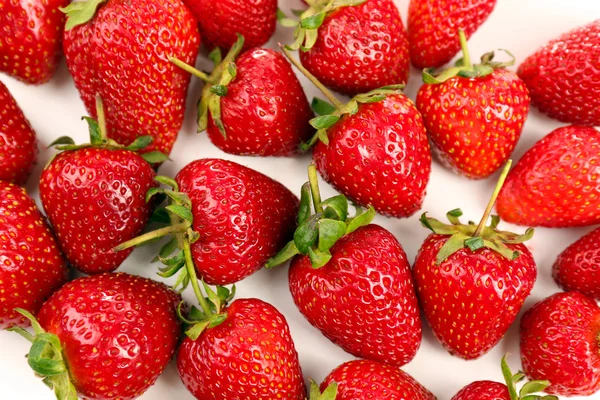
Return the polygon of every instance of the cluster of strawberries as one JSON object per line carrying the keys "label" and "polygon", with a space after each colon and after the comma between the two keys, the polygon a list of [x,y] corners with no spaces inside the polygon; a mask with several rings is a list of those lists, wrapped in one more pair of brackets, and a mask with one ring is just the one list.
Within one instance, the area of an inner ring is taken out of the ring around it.
{"label": "cluster of strawberries", "polygon": [[[295,19],[281,13],[275,0],[111,0],[0,2],[0,70],[30,84],[42,84],[51,78],[62,46],[69,70],[89,112],[90,143],[79,145],[62,136],[52,144],[59,152],[44,169],[38,189],[48,222],[19,185],[27,180],[38,155],[36,135],[5,86],[0,84],[0,329],[14,330],[33,343],[27,362],[60,399],[136,399],[153,384],[176,352],[179,377],[197,399],[253,399],[336,400],[378,399],[433,400],[436,396],[399,368],[414,359],[422,339],[420,305],[434,334],[449,353],[468,360],[483,356],[503,338],[535,284],[537,272],[532,254],[523,243],[534,235],[531,228],[521,235],[498,230],[499,217],[490,215],[495,204],[500,218],[520,225],[554,227],[586,226],[600,223],[600,136],[592,126],[600,124],[600,20],[562,35],[529,57],[515,73],[505,69],[516,61],[498,62],[490,52],[473,64],[466,41],[492,13],[496,0],[448,1],[411,0],[407,31],[392,0],[308,0]],[[506,384],[480,380],[462,389],[452,400],[557,399],[556,395],[592,395],[600,390],[600,255],[598,229],[566,249],[554,265],[554,278],[566,290],[535,305],[521,320],[521,355],[524,371],[513,375],[504,358],[501,364]],[[422,214],[421,224],[433,232],[422,246],[412,269],[400,243],[388,230],[371,223],[376,213],[392,217],[410,217],[422,207],[431,168],[431,149],[445,166],[471,179],[487,178],[506,165],[480,224],[461,224],[459,208],[448,213],[449,225]],[[300,312],[331,341],[361,359],[338,366],[319,386],[313,381],[307,390],[286,319],[274,306],[255,298],[234,300],[235,284],[265,266],[270,269],[290,260],[289,289]],[[156,170],[168,157],[183,122],[186,94],[191,74],[205,82],[198,108],[198,131],[206,131],[214,145],[231,155],[288,156],[312,149],[313,160],[299,198],[281,184],[252,169],[221,159],[199,159],[187,165],[173,178],[156,175]],[[523,129],[531,102],[549,116],[574,125],[557,129],[532,147],[510,172],[510,158]],[[177,277],[173,287],[116,271],[134,247],[169,237],[157,255],[161,278]],[[278,22],[294,29],[295,41],[278,52],[262,47],[272,35]],[[416,105],[402,93],[411,63],[425,70]],[[216,67],[209,74],[193,68],[202,38]],[[292,65],[314,83],[327,99],[308,101]],[[318,173],[342,194],[323,200],[319,192]],[[198,305],[188,308],[179,294],[191,284]],[[448,70],[436,71],[462,50],[463,57]],[[68,265],[88,275],[68,282]],[[352,96],[345,104],[330,90]],[[517,383],[526,377],[533,379],[517,390]],[[351,217],[350,201],[358,208]],[[290,53],[299,49],[299,61]]]}

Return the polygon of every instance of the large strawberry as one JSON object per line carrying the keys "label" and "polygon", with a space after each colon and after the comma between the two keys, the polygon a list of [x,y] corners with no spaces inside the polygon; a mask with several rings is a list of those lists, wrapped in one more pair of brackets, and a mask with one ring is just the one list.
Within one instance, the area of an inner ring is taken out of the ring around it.
{"label": "large strawberry", "polygon": [[25,190],[7,182],[0,181],[0,329],[5,329],[14,326],[27,326],[29,321],[13,309],[20,307],[36,315],[44,300],[67,281],[68,271],[55,239],[44,218],[37,208],[34,201],[26,195]]}
{"label": "large strawberry", "polygon": [[459,208],[446,214],[452,224],[448,225],[422,214],[421,223],[433,232],[421,246],[413,268],[413,273],[419,298],[428,322],[437,338],[450,353],[465,359],[475,359],[486,353],[499,342],[515,319],[523,303],[533,288],[537,273],[534,258],[523,242],[533,236],[533,230],[529,229],[521,236],[496,229],[500,219],[493,217],[490,226],[486,226],[495,199],[510,166],[510,161],[504,169],[497,187],[479,224],[462,225],[458,219],[462,214]]}
{"label": "large strawberry", "polygon": [[38,0],[22,1],[0,0],[0,55],[0,70],[7,73],[28,84],[39,84],[47,82],[56,70],[59,57],[64,24],[64,16],[58,9],[69,4],[69,0]]}
{"label": "large strawberry", "polygon": [[440,67],[450,61],[460,51],[460,45],[457,33],[458,29],[464,30],[467,39],[487,20],[495,6],[497,0],[411,0],[408,13],[408,37],[410,45],[410,57],[413,65],[420,69]]}
{"label": "large strawberry", "polygon": [[597,165],[597,156],[599,149],[600,132],[591,127],[569,126],[554,130],[528,150],[508,176],[498,198],[497,211],[501,218],[508,222],[521,225],[555,227],[567,227],[591,225],[600,222],[600,197],[597,193],[600,188],[598,177],[600,170]]}
{"label": "large strawberry", "polygon": [[169,58],[176,55],[189,64],[194,64],[197,55],[200,39],[194,18],[181,0],[87,0],[71,3],[65,10],[68,16],[64,39],[64,51],[69,69],[89,113],[95,117],[95,97],[99,95],[105,102],[108,136],[121,144],[128,145],[141,136],[152,136],[153,142],[145,151],[158,150],[168,155],[183,123],[186,96],[190,75],[169,62]]}
{"label": "large strawberry", "polygon": [[551,41],[526,59],[519,68],[518,73],[529,89],[533,104],[549,116],[565,122],[583,125],[600,125],[600,69],[597,62],[600,57],[600,19],[589,24],[570,31]]}
{"label": "large strawberry", "polygon": [[600,308],[593,299],[575,291],[567,293],[558,293],[536,304],[524,315],[521,322],[520,339],[521,356],[524,372],[532,379],[544,379],[552,383],[546,392],[563,396],[589,396],[600,391],[600,353],[598,349],[598,339],[600,335]]}
{"label": "large strawberry", "polygon": [[22,329],[14,329],[33,343],[27,361],[37,375],[44,378],[44,383],[54,390],[57,399],[76,399],[78,395],[91,400],[115,399],[130,400],[137,398],[151,386],[166,367],[175,352],[180,337],[180,325],[177,315],[177,306],[181,299],[177,294],[162,284],[143,278],[122,273],[115,273],[80,278],[69,283],[55,293],[43,306],[38,316],[39,324],[31,314],[23,310],[18,310],[32,321],[34,336]]}
{"label": "large strawberry", "polygon": [[[421,341],[421,324],[417,302],[410,273],[410,266],[403,248],[394,236],[384,228],[370,223],[374,216],[373,208],[352,218],[348,218],[348,201],[342,194],[321,202],[315,168],[312,164],[309,168],[310,182],[302,187],[301,203],[298,218],[299,226],[294,235],[294,239],[275,257],[267,263],[267,267],[278,265],[293,257],[289,272],[289,285],[295,304],[308,321],[336,344],[353,355],[398,366],[404,365],[415,356]],[[315,212],[311,213],[311,195]]]}
{"label": "large strawberry", "polygon": [[0,179],[18,184],[23,184],[28,178],[37,161],[38,149],[38,144],[36,135],[25,116],[5,85],[0,82]]}
{"label": "large strawberry", "polygon": [[424,71],[423,76],[425,84],[420,88],[417,98],[417,107],[423,116],[423,120],[429,136],[442,162],[451,169],[472,179],[487,178],[504,164],[514,149],[520,136],[529,111],[530,100],[527,89],[515,73],[508,71],[505,67],[514,64],[514,57],[511,62],[503,63],[493,61],[494,53],[487,53],[481,57],[482,64],[473,65],[468,51],[465,33],[461,30],[459,34],[463,53],[463,57],[456,66],[434,76],[431,70]]}

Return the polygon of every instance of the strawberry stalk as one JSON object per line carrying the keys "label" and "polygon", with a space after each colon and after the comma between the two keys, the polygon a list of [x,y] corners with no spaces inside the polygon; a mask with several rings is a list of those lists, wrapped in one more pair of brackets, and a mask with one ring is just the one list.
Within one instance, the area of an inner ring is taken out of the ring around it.
{"label": "strawberry stalk", "polygon": [[503,185],[510,170],[513,161],[509,159],[506,164],[500,176],[492,196],[489,201],[483,216],[482,217],[477,228],[473,234],[473,237],[480,237],[483,230],[491,213],[500,191]]}
{"label": "strawberry stalk", "polygon": [[505,355],[501,361],[501,368],[509,392],[510,400],[559,400],[557,396],[549,395],[544,396],[536,395],[535,393],[543,391],[552,384],[546,380],[540,381],[536,380],[525,383],[519,391],[517,391],[516,384],[523,380],[525,378],[525,374],[520,371],[513,375],[507,362],[507,356]]}

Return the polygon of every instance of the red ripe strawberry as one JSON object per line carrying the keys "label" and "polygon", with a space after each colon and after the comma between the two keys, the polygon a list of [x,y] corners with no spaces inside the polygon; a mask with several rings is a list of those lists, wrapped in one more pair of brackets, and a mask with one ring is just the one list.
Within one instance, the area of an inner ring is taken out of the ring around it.
{"label": "red ripe strawberry", "polygon": [[121,144],[128,145],[141,136],[152,136],[154,142],[145,151],[158,150],[166,154],[170,152],[183,122],[187,92],[190,76],[169,62],[169,58],[177,54],[185,63],[194,64],[197,55],[200,39],[193,16],[181,0],[89,0],[81,8],[77,2],[64,9],[68,16],[64,40],[64,51],[69,69],[89,113],[95,117],[95,97],[100,96],[104,101],[107,120],[108,136]]}
{"label": "red ripe strawberry", "polygon": [[508,177],[498,198],[497,211],[501,218],[507,222],[523,225],[551,227],[568,227],[590,225],[600,223],[600,197],[596,193],[599,187],[599,177],[595,166],[600,146],[600,133],[592,127],[566,126],[555,130],[539,141],[525,153]]}
{"label": "red ripe strawberry", "polygon": [[460,31],[460,38],[463,51],[463,59],[459,66],[450,69],[434,77],[428,70],[423,73],[425,84],[420,88],[417,98],[417,107],[423,116],[423,120],[429,136],[443,164],[455,171],[472,179],[487,178],[504,164],[516,146],[529,111],[529,95],[526,87],[516,74],[503,68],[514,63],[514,59],[508,63],[500,63],[492,61],[494,53],[488,53],[481,57],[482,63],[477,65],[471,63],[464,32]]}
{"label": "red ripe strawberry", "polygon": [[86,399],[135,399],[152,386],[169,362],[175,352],[180,333],[180,324],[177,317],[177,305],[181,300],[180,296],[162,284],[143,278],[122,273],[115,273],[80,278],[65,285],[46,302],[38,315],[39,325],[33,316],[21,312],[32,320],[35,337],[22,330],[17,331],[34,343],[27,360],[38,376],[44,377],[44,382],[53,389],[59,399],[76,399],[77,394]]}
{"label": "red ripe strawberry", "polygon": [[564,396],[589,396],[600,391],[600,353],[598,349],[598,339],[600,335],[600,308],[593,299],[576,292],[558,293],[536,304],[523,317],[521,323],[520,339],[521,357],[524,371],[531,379],[545,379],[553,383],[546,391],[553,394]]}
{"label": "red ripe strawberry", "polygon": [[7,182],[0,181],[0,330],[16,326],[28,326],[28,320],[13,310],[20,307],[36,315],[44,300],[67,281],[68,270],[54,238],[45,220],[32,199],[28,197],[24,189]]}
{"label": "red ripe strawberry", "polygon": [[0,83],[0,179],[18,184],[25,183],[37,161],[38,149],[37,144],[37,137],[31,126],[16,102],[4,84]]}
{"label": "red ripe strawberry", "polygon": [[578,240],[572,244],[559,255],[553,267],[553,276],[558,285],[567,291],[577,291],[595,299],[600,301],[600,229],[596,229]]}
{"label": "red ripe strawberry", "polygon": [[0,4],[0,27],[0,70],[7,73],[28,84],[41,84],[47,82],[56,70],[58,62],[64,22],[64,15],[59,11],[59,7],[68,5],[68,0],[33,0],[24,2],[20,1],[2,0]]}
{"label": "red ripe strawberry", "polygon": [[583,125],[600,125],[600,98],[597,94],[600,90],[600,70],[597,65],[600,57],[600,19],[589,24],[570,31],[551,41],[526,59],[519,68],[518,73],[529,89],[533,104],[549,116],[565,122]]}
{"label": "red ripe strawberry", "polygon": [[513,400],[509,395],[507,386],[504,384],[492,381],[477,381],[468,385],[459,391],[451,400]]}
{"label": "red ripe strawberry", "polygon": [[494,217],[490,226],[485,226],[495,199],[510,165],[510,161],[505,168],[495,192],[479,225],[462,225],[458,219],[462,214],[459,208],[446,214],[452,225],[444,224],[423,214],[421,221],[423,225],[434,232],[425,241],[419,251],[413,269],[413,273],[420,301],[430,326],[438,339],[450,353],[465,359],[475,359],[486,353],[499,342],[515,319],[523,303],[533,288],[537,273],[534,258],[528,249],[521,243],[533,236],[533,230],[529,229],[521,236],[496,229],[499,219]]}
{"label": "red ripe strawberry", "polygon": [[495,7],[496,0],[411,0],[408,13],[408,37],[410,45],[410,57],[414,66],[420,69],[427,68],[438,68],[450,61],[460,51],[460,45],[457,33],[458,29],[463,29],[468,40],[487,19]]}

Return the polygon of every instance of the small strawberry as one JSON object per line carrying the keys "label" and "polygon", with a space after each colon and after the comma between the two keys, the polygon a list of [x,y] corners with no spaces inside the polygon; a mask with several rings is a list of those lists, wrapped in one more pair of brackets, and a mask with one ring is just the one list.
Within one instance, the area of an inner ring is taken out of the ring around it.
{"label": "small strawberry", "polygon": [[592,225],[600,222],[600,196],[596,195],[600,187],[597,164],[597,157],[600,147],[600,132],[591,127],[569,126],[554,130],[528,150],[508,176],[498,198],[497,211],[500,217],[507,222],[522,225],[552,227],[568,227]]}
{"label": "small strawberry", "polygon": [[428,236],[418,253],[413,269],[413,273],[420,301],[431,328],[442,345],[452,354],[465,359],[476,359],[486,353],[500,341],[516,317],[535,284],[537,272],[534,258],[523,242],[531,238],[534,231],[530,229],[523,235],[497,230],[499,219],[493,216],[491,226],[485,226],[498,193],[510,166],[510,160],[502,173],[499,182],[479,225],[472,224],[462,225],[458,218],[463,214],[459,208],[446,214],[452,225],[444,224],[423,214],[420,222],[435,233]]}
{"label": "small strawberry", "polygon": [[526,87],[516,74],[504,68],[514,64],[514,58],[510,63],[493,62],[494,52],[488,53],[481,57],[482,64],[472,65],[468,51],[465,33],[461,30],[459,35],[463,53],[463,59],[454,67],[434,76],[431,70],[424,71],[423,76],[425,84],[420,88],[417,98],[417,107],[423,116],[423,120],[429,136],[443,164],[455,171],[472,179],[478,179],[488,177],[501,167],[507,160],[517,144],[529,111],[529,95]]}
{"label": "small strawberry", "polygon": [[153,384],[172,358],[179,340],[180,324],[177,315],[177,304],[181,301],[180,297],[164,285],[151,280],[122,273],[113,273],[79,278],[62,287],[43,306],[38,316],[39,324],[32,315],[23,310],[18,311],[31,320],[34,331],[34,336],[20,328],[13,329],[33,343],[27,361],[37,375],[43,377],[46,385],[53,389],[58,400],[76,399],[78,394],[86,399],[112,399],[131,400],[137,398]]}
{"label": "small strawberry", "polygon": [[28,197],[24,189],[7,182],[0,181],[0,330],[16,326],[24,327],[28,325],[28,320],[13,310],[20,307],[36,315],[44,300],[67,281],[68,270],[55,240],[44,218],[37,208],[34,201]]}
{"label": "small strawberry", "polygon": [[59,57],[65,17],[58,9],[68,5],[69,0],[37,0],[19,1],[1,0],[0,5],[0,60],[0,70],[28,84],[41,84],[47,82],[52,76],[57,68]]}
{"label": "small strawberry", "polygon": [[411,0],[408,13],[408,38],[410,45],[410,57],[414,66],[420,69],[441,67],[452,59],[460,51],[460,45],[457,33],[458,29],[462,29],[465,33],[467,40],[485,22],[495,7],[496,0]]}
{"label": "small strawberry", "polygon": [[[289,285],[295,304],[308,321],[332,341],[353,355],[398,366],[404,365],[415,356],[421,341],[421,323],[408,260],[402,246],[391,233],[378,225],[370,224],[375,214],[372,207],[352,218],[348,218],[348,201],[342,194],[321,202],[318,186],[316,169],[312,164],[309,168],[309,182],[302,187],[301,203],[298,218],[299,226],[294,235],[294,239],[275,257],[267,263],[268,268],[278,265],[293,257],[289,271]],[[311,195],[315,212],[311,212]]]}
{"label": "small strawberry", "polygon": [[600,57],[600,19],[589,24],[575,29],[551,41],[526,59],[519,68],[518,73],[529,89],[533,103],[539,110],[553,118],[569,123],[583,125],[600,125],[600,98],[597,94],[600,90],[600,70],[597,65]]}
{"label": "small strawberry", "polygon": [[37,161],[38,149],[38,143],[36,135],[22,111],[4,84],[0,83],[0,180],[8,181],[18,184],[24,184],[30,176],[31,172]]}
{"label": "small strawberry", "polygon": [[598,339],[600,335],[600,308],[593,299],[576,292],[558,293],[538,303],[525,313],[521,321],[520,338],[521,358],[525,374],[532,379],[543,379],[553,383],[545,392],[563,396],[589,396],[600,391],[600,353],[598,349]]}
{"label": "small strawberry", "polygon": [[189,64],[194,64],[199,46],[200,39],[194,18],[181,0],[88,0],[80,2],[73,2],[63,10],[68,16],[64,38],[64,50],[68,67],[88,111],[96,119],[95,99],[98,95],[104,100],[107,123],[107,136],[124,145],[129,145],[141,136],[151,136],[154,142],[143,151],[160,151],[169,155],[183,121],[190,75],[169,62],[169,58],[176,55]]}

